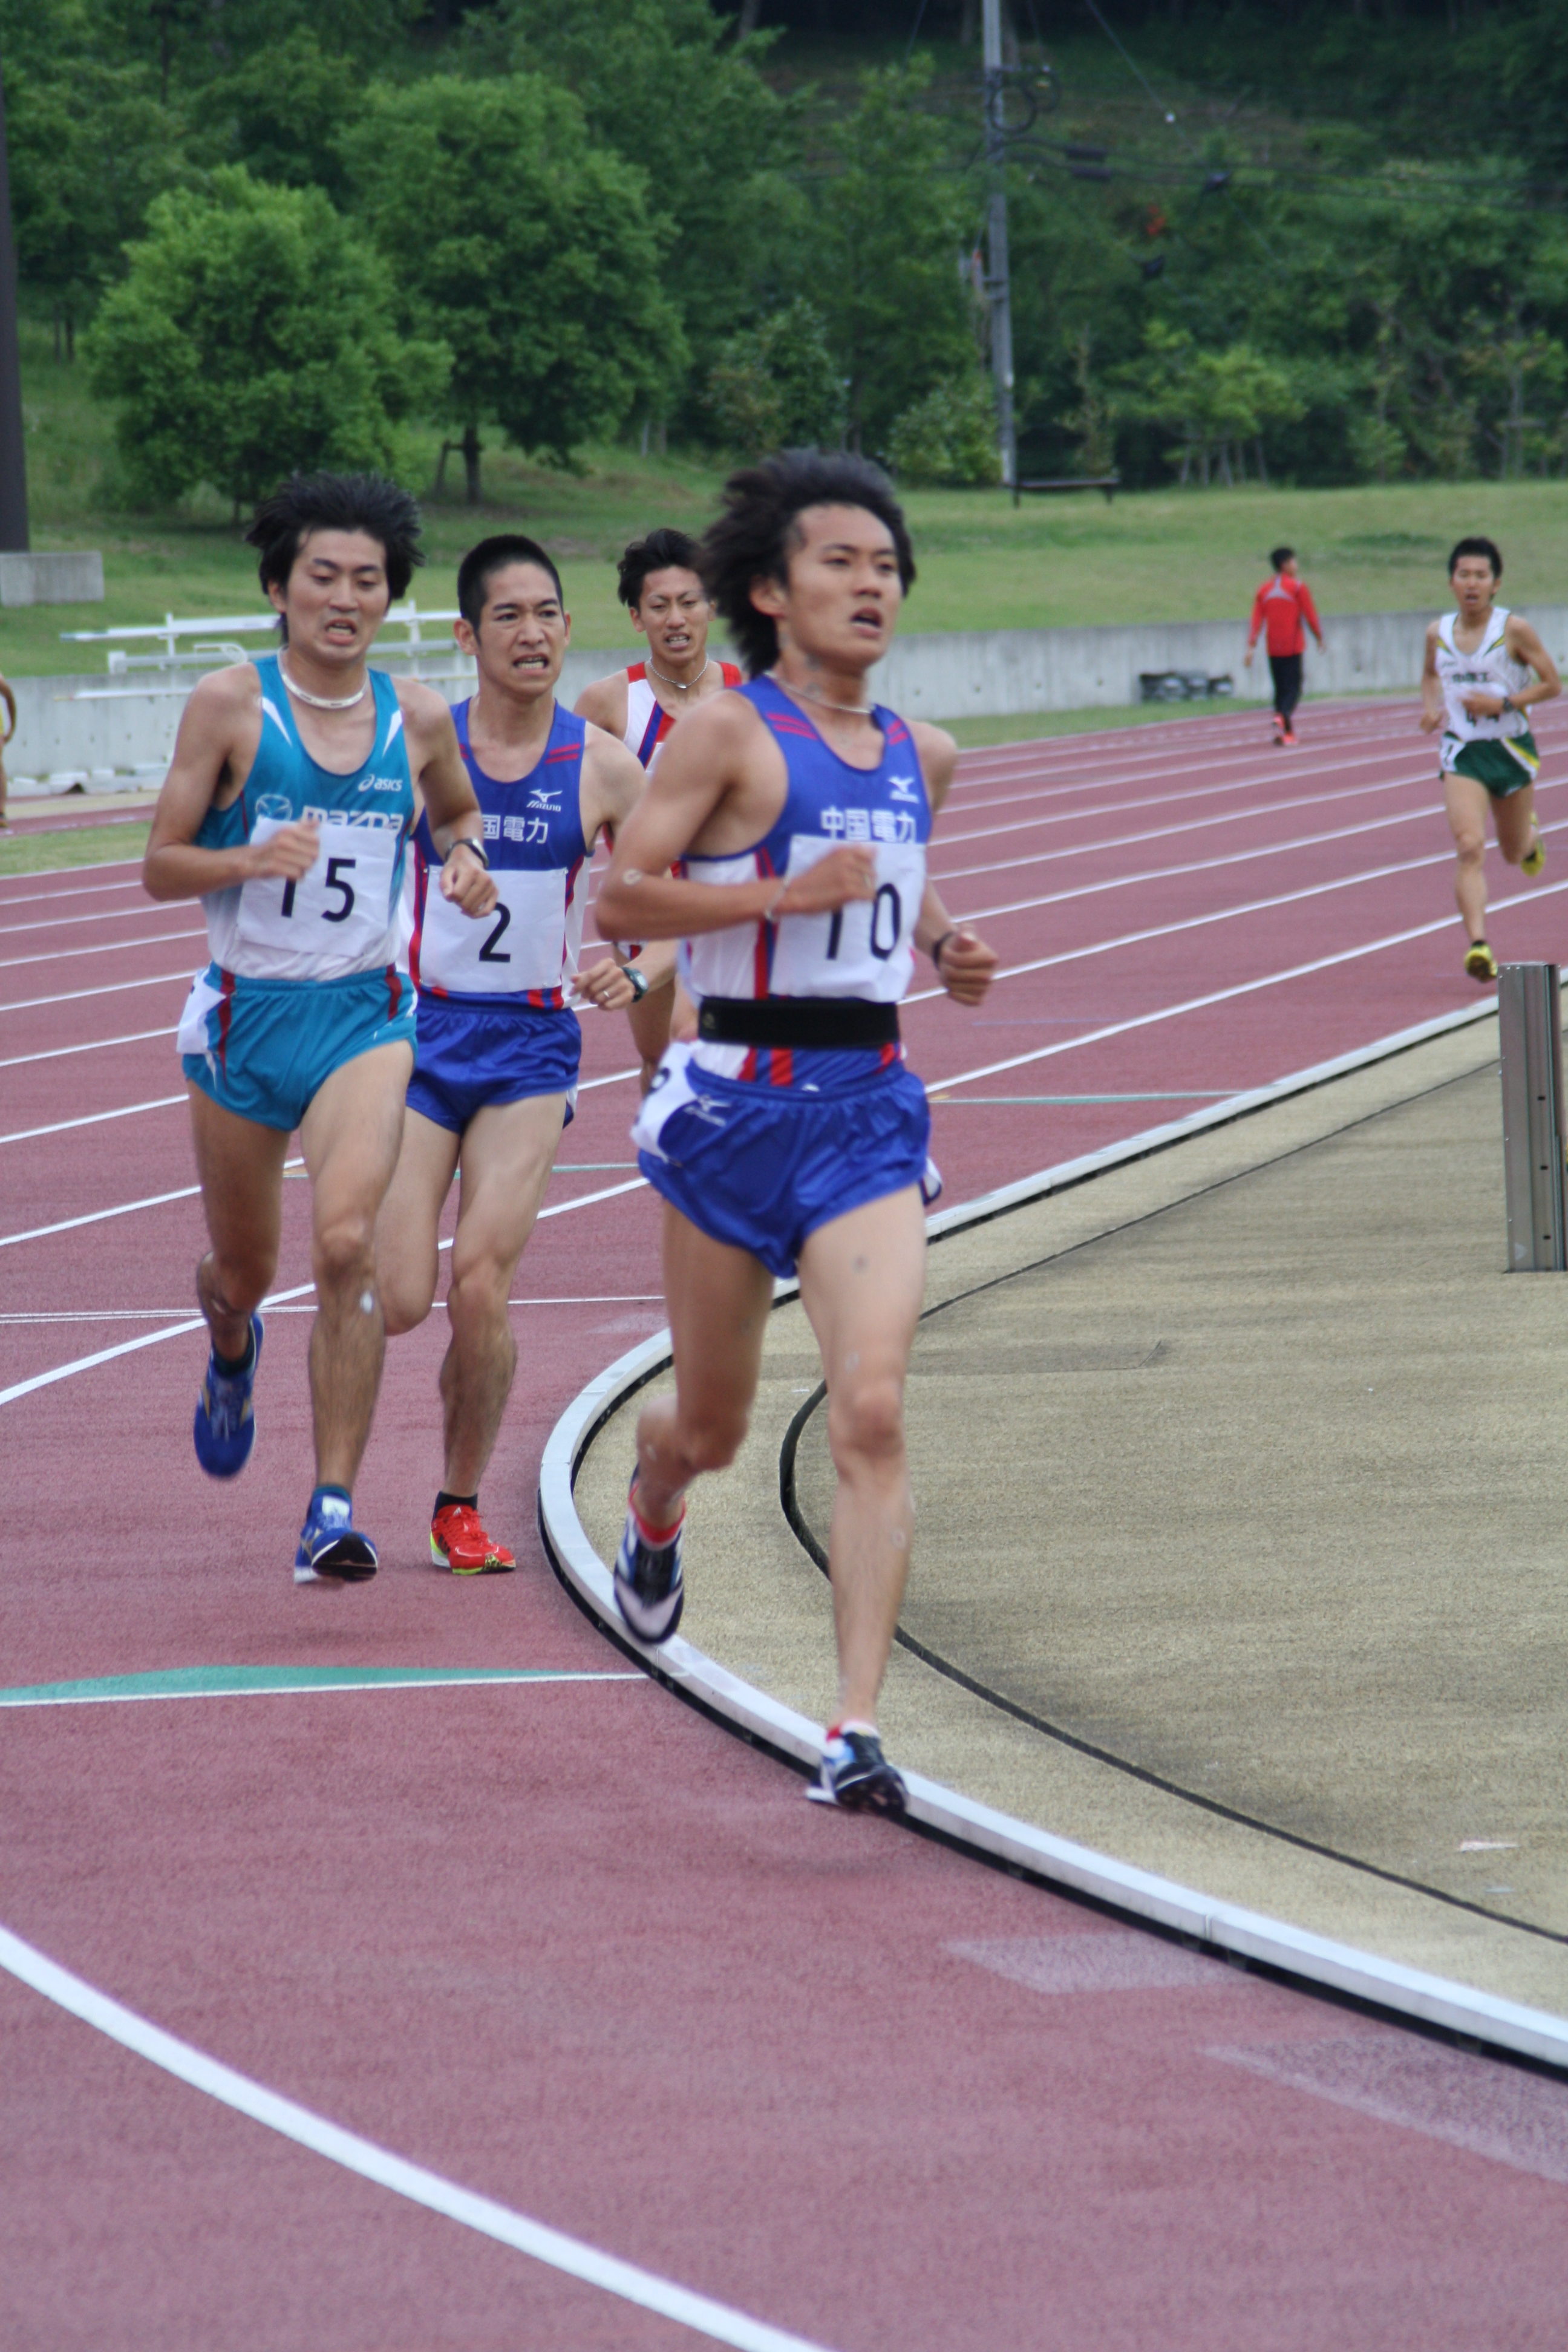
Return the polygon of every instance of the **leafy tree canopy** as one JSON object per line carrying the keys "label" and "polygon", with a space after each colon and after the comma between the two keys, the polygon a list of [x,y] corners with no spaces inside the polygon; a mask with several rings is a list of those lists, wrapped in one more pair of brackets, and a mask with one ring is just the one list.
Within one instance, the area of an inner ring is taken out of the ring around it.
{"label": "leafy tree canopy", "polygon": [[493,416],[518,446],[566,461],[583,438],[614,431],[637,405],[659,403],[681,374],[688,358],[679,313],[659,283],[665,225],[649,218],[643,175],[591,138],[576,99],[541,77],[521,73],[481,80],[444,74],[400,88],[374,87],[342,145],[361,216],[379,244],[414,331],[437,324],[453,354],[446,409],[477,452],[479,425]]}
{"label": "leafy tree canopy", "polygon": [[234,166],[213,174],[210,192],[174,191],[153,201],[145,239],[132,247],[126,278],[106,295],[86,344],[94,390],[120,406],[118,437],[126,486],[135,498],[169,502],[204,480],[239,504],[256,499],[293,467],[395,466],[395,421],[438,400],[449,368],[449,352],[437,340],[400,338],[391,313],[384,270],[319,191],[266,188]]}

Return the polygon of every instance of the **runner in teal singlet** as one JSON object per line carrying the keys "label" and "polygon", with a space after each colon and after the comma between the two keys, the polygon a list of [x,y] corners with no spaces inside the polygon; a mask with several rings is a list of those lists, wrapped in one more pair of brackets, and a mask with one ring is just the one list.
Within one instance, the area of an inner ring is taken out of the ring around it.
{"label": "runner in teal singlet", "polygon": [[296,1583],[363,1581],[377,1570],[375,1546],[353,1525],[351,1493],[374,1413],[385,1339],[372,1244],[376,1214],[396,1162],[413,1053],[414,992],[402,961],[399,896],[405,845],[422,802],[443,863],[441,891],[472,918],[495,906],[479,811],[445,699],[431,687],[369,673],[366,656],[393,597],[403,594],[419,555],[417,507],[380,477],[295,477],[261,506],[248,536],[260,551],[259,578],[280,618],[281,651],[205,676],[191,695],[153,824],[142,878],[155,899],[203,898],[212,961],[195,982],[179,1032],[211,1248],[197,1268],[197,1292],[213,1346],[194,1427],[198,1461],[212,1476],[233,1477],[254,1446],[252,1395],[263,1333],[258,1309],[277,1273],[284,1161],[296,1127],[312,1186],[312,1270],[319,1305],[310,1351],[317,1475],[295,1557]]}

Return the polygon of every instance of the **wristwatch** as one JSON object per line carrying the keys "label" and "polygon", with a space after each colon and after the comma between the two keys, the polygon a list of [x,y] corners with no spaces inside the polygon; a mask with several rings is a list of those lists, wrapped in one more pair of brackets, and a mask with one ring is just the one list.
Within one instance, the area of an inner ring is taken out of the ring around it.
{"label": "wristwatch", "polygon": [[468,849],[476,856],[486,870],[489,870],[489,861],[481,838],[474,836],[458,836],[452,843],[448,855],[455,854],[456,848],[462,847]]}
{"label": "wristwatch", "polygon": [[648,992],[649,983],[646,973],[628,965],[623,967],[626,978],[633,988],[636,1001],[640,1002]]}

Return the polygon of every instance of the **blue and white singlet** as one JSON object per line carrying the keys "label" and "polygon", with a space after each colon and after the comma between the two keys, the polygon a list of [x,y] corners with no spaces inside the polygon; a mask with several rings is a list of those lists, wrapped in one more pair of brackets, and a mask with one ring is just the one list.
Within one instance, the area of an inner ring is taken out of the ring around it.
{"label": "blue and white singlet", "polygon": [[499,898],[493,915],[475,920],[444,897],[434,878],[441,865],[424,815],[416,829],[410,968],[421,995],[501,1009],[508,1001],[539,1010],[560,1010],[565,1005],[564,987],[578,967],[589,846],[583,838],[580,782],[587,722],[555,704],[547,748],[532,771],[515,782],[492,779],[479,765],[468,740],[469,702],[453,708],[459,745],[483,817],[484,842]]}
{"label": "blue and white singlet", "polygon": [[377,725],[372,752],[361,768],[343,775],[321,767],[303,746],[275,654],[257,660],[263,722],[256,757],[241,793],[226,809],[209,809],[194,840],[200,848],[225,849],[266,840],[283,826],[309,817],[321,826],[321,848],[315,864],[302,879],[258,878],[202,897],[212,963],[228,980],[323,982],[398,965],[401,936],[400,898],[405,846],[413,819],[414,790],[402,716],[392,677],[369,672]]}
{"label": "blue and white singlet", "polygon": [[[832,750],[795,700],[765,677],[737,688],[753,705],[784,754],[787,776],[786,802],[768,833],[749,850],[714,858],[689,854],[679,869],[687,879],[721,885],[799,874],[839,845],[866,845],[874,851],[878,886],[874,900],[850,903],[835,913],[784,915],[773,924],[759,920],[695,936],[680,943],[680,978],[692,999],[850,998],[897,1004],[906,992],[912,971],[914,934],[924,892],[931,811],[918,751],[908,728],[893,712],[878,705],[872,713],[883,737],[882,757],[874,770],[854,768]],[[701,1041],[692,1049],[695,1065],[718,1076],[784,1086],[836,1086],[871,1075],[900,1058],[897,1046],[831,1050],[753,1047]]]}

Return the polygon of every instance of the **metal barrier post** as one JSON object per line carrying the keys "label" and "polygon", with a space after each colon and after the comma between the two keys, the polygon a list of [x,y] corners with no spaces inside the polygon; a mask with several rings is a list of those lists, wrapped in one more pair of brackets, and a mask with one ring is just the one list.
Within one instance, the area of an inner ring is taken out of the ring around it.
{"label": "metal barrier post", "polygon": [[1499,993],[1507,1213],[1510,1271],[1561,1271],[1568,1269],[1568,1224],[1564,1197],[1565,1137],[1559,969],[1554,963],[1502,965],[1500,972]]}

